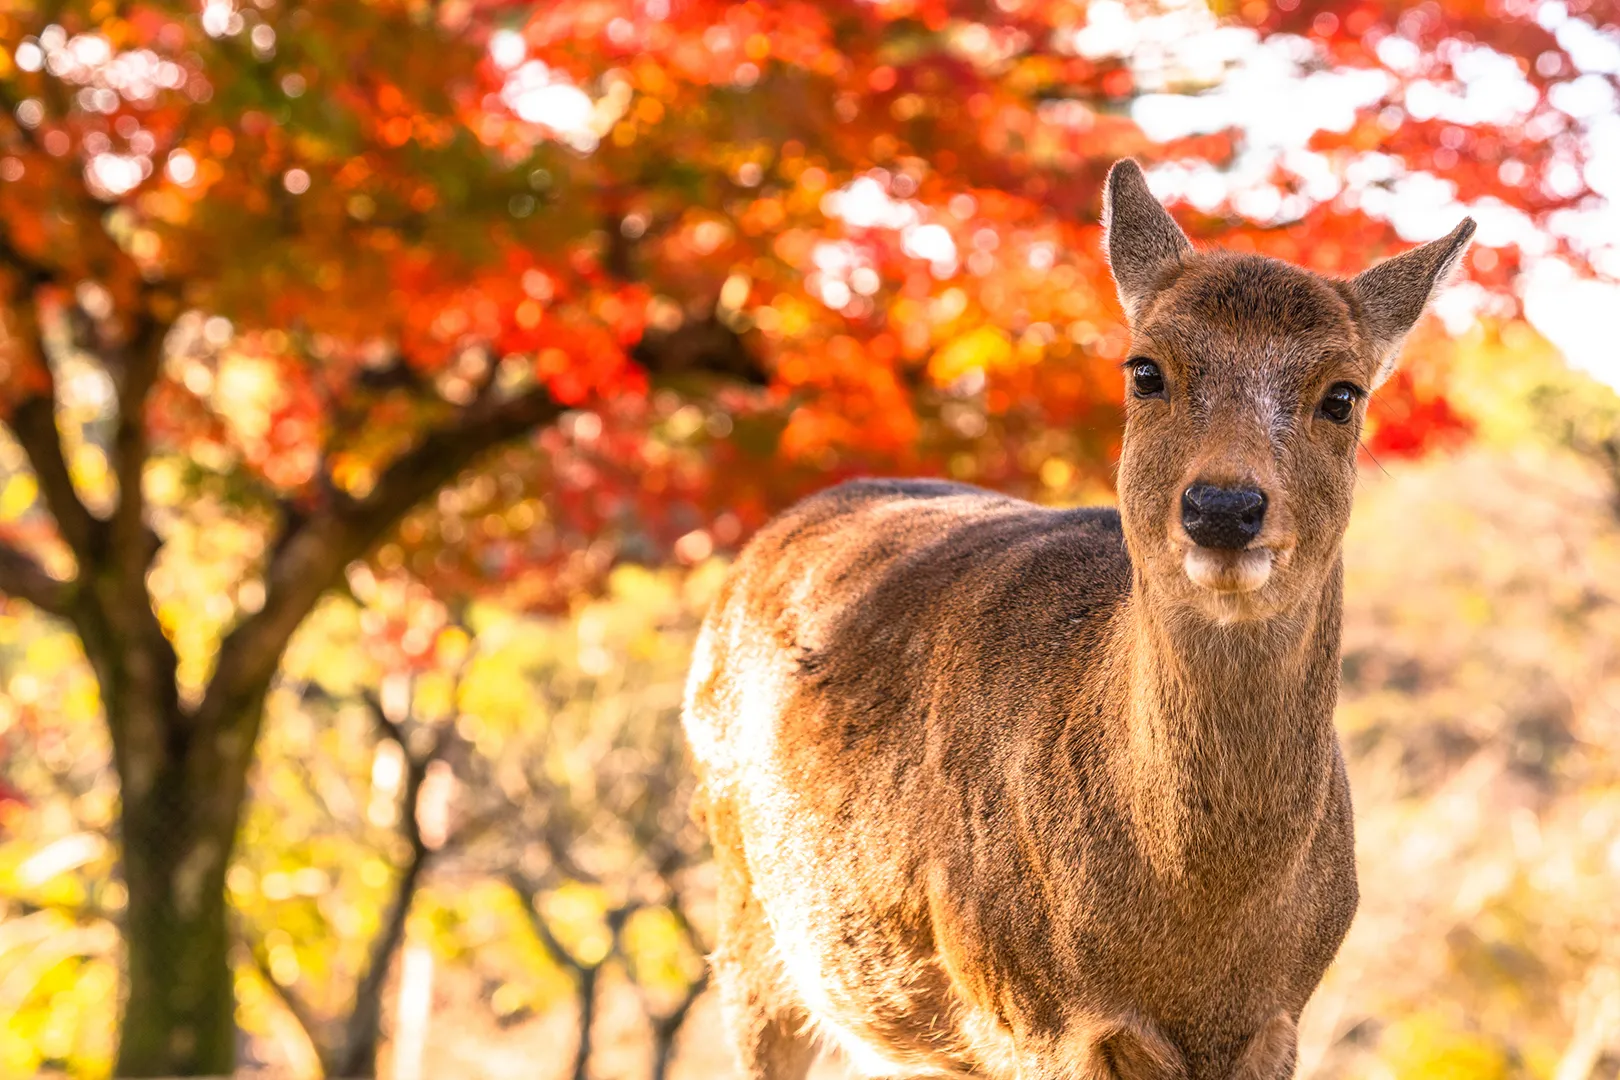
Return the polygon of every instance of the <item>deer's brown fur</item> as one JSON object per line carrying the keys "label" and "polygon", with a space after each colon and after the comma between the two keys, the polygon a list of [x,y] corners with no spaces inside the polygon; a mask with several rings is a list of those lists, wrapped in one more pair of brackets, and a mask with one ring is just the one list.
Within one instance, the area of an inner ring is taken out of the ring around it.
{"label": "deer's brown fur", "polygon": [[[870,481],[842,485],[805,501],[766,527],[738,558],[709,617],[694,656],[685,723],[702,775],[720,879],[719,947],[713,958],[728,1027],[748,1078],[799,1080],[821,1033],[871,1076],[1272,1080],[1292,1074],[1297,1017],[1341,943],[1357,904],[1350,795],[1331,718],[1338,686],[1342,537],[1350,511],[1362,403],[1344,426],[1316,413],[1325,390],[1342,381],[1370,390],[1388,374],[1401,339],[1464,246],[1473,225],[1342,282],[1257,256],[1193,251],[1131,162],[1111,172],[1106,195],[1109,255],[1132,328],[1133,352],[1159,363],[1167,396],[1130,402],[1119,475],[1120,509],[1052,510],[955,483]],[[1176,510],[1192,482],[1255,484],[1269,499],[1263,530],[1244,551],[1194,550]]]}

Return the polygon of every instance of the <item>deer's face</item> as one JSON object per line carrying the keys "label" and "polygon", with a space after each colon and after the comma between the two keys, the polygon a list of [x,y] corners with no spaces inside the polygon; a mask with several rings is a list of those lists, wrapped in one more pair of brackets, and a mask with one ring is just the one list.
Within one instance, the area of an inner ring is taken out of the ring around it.
{"label": "deer's face", "polygon": [[1337,559],[1351,509],[1358,439],[1369,395],[1391,371],[1399,343],[1473,231],[1468,221],[1450,236],[1388,261],[1350,281],[1334,281],[1262,256],[1196,252],[1150,193],[1133,162],[1111,172],[1106,198],[1109,256],[1132,329],[1131,359],[1126,364],[1127,421],[1119,477],[1121,515],[1133,560],[1157,592],[1224,622],[1275,615],[1318,591]]}
{"label": "deer's face", "polygon": [[1376,367],[1356,329],[1349,303],[1331,284],[1297,268],[1261,257],[1217,254],[1190,255],[1180,273],[1144,307],[1133,328],[1131,357],[1126,366],[1127,424],[1120,470],[1121,506],[1134,559],[1164,588],[1224,618],[1263,615],[1286,604],[1330,567],[1348,522],[1355,477],[1357,439]]}

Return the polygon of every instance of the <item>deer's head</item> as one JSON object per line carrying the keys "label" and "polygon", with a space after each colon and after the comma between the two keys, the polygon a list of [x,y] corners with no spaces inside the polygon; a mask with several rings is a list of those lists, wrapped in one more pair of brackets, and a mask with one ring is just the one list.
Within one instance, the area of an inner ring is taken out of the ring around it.
{"label": "deer's head", "polygon": [[1351,508],[1357,446],[1368,397],[1393,371],[1400,343],[1465,249],[1475,224],[1465,219],[1450,235],[1386,261],[1349,280],[1330,279],[1267,257],[1195,249],[1151,193],[1135,161],[1118,162],[1108,176],[1104,200],[1107,254],[1132,333],[1126,372],[1127,419],[1119,475],[1121,515],[1132,558],[1156,594],[1224,622],[1265,617],[1288,609],[1320,586],[1337,557]]}

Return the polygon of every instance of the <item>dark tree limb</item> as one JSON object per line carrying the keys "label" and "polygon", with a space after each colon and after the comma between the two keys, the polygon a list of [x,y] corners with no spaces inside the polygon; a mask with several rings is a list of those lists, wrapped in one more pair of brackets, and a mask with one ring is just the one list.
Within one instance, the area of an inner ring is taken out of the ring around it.
{"label": "dark tree limb", "polygon": [[394,741],[409,759],[409,751],[406,732],[403,725],[389,717],[378,695],[368,689],[361,689],[359,695],[366,707],[381,740]]}
{"label": "dark tree limb", "polygon": [[[225,715],[242,713],[231,704],[257,696],[267,687],[289,638],[323,593],[335,586],[348,563],[363,556],[411,509],[451,480],[483,453],[528,431],[554,423],[565,410],[541,385],[504,400],[491,392],[493,378],[447,424],[430,431],[386,468],[370,492],[357,498],[337,493],[320,510],[296,517],[270,547],[274,554],[265,574],[267,598],[262,610],[238,624],[221,645],[216,671],[197,713],[205,725]],[[653,376],[676,379],[701,374],[761,381],[759,367],[733,337],[720,346],[704,341],[681,344],[649,340],[633,352]]]}
{"label": "dark tree limb", "polygon": [[[665,1080],[673,1060],[674,1044],[694,1005],[711,984],[709,967],[705,959],[700,974],[686,985],[681,997],[670,1011],[659,1013],[642,992],[643,1004],[653,1035],[653,1048],[651,1080]],[[660,871],[669,895],[664,905],[677,924],[687,945],[701,960],[706,957],[707,950],[687,912],[684,896],[673,880],[672,872]]]}
{"label": "dark tree limb", "polygon": [[90,512],[79,497],[73,485],[56,419],[56,391],[33,299],[21,301],[31,307],[27,313],[28,333],[33,339],[30,345],[39,362],[43,388],[17,404],[10,418],[10,425],[36,476],[44,504],[55,520],[60,534],[80,564],[81,571],[94,565],[99,550],[102,525]]}
{"label": "dark tree limb", "polygon": [[[144,577],[160,544],[145,522],[142,480],[150,449],[145,407],[163,368],[165,341],[181,302],[171,287],[149,279],[136,261],[105,229],[106,207],[80,179],[63,193],[81,217],[104,234],[110,273],[138,282],[135,305],[121,345],[93,349],[114,381],[117,392],[117,416],[110,457],[120,499],[109,524],[94,518],[77,498],[64,462],[54,416],[55,387],[21,405],[12,421],[37,473],[47,505],[87,575],[105,561],[111,583],[130,610],[149,607],[144,591]],[[73,285],[60,271],[22,253],[8,236],[0,236],[0,256],[20,268],[27,284]],[[34,133],[19,124],[16,129],[35,150],[41,149]],[[9,92],[0,87],[0,104],[13,111],[17,103]],[[35,345],[47,378],[50,370],[42,340]],[[155,616],[139,629],[141,638],[157,625]]]}
{"label": "dark tree limb", "polygon": [[410,851],[397,879],[379,934],[371,941],[367,964],[354,993],[354,1002],[344,1023],[340,1043],[333,1050],[328,1075],[347,1078],[375,1076],[377,1050],[381,1032],[381,1006],[384,987],[393,960],[404,941],[407,916],[434,854],[421,833],[419,813],[422,790],[431,765],[440,757],[446,740],[442,729],[427,754],[412,755],[402,725],[387,716],[378,701],[367,693],[364,697],[382,738],[396,742],[406,760],[406,773],[400,811],[402,830]]}
{"label": "dark tree limb", "polygon": [[119,500],[110,523],[110,550],[121,585],[132,593],[144,588],[144,577],[160,544],[145,522],[144,469],[150,455],[150,440],[146,412],[149,397],[163,369],[165,343],[172,323],[152,310],[154,305],[169,303],[156,289],[142,288],[138,311],[126,342],[113,357],[103,357],[117,387],[118,416],[111,447],[111,464],[118,484]]}
{"label": "dark tree limb", "polygon": [[56,421],[54,383],[52,379],[52,385],[43,393],[30,396],[14,408],[10,421],[13,431],[24,450],[37,479],[45,506],[56,521],[60,535],[84,567],[94,559],[94,539],[97,523],[79,498],[73,486]]}
{"label": "dark tree limb", "polygon": [[689,983],[682,997],[673,1009],[661,1015],[649,1014],[653,1035],[653,1057],[651,1073],[651,1080],[667,1080],[668,1072],[673,1060],[675,1041],[689,1016],[691,1010],[697,1001],[708,988],[710,980],[709,970],[706,963],[704,969],[696,979]]}
{"label": "dark tree limb", "polygon": [[541,750],[522,772],[529,799],[544,809],[544,819],[538,828],[529,829],[529,837],[543,846],[553,872],[578,882],[595,885],[602,883],[598,874],[579,863],[571,849],[582,830],[580,823],[575,821],[566,800],[556,797],[552,784],[543,774],[543,761],[555,733],[548,729],[541,737]]}
{"label": "dark tree limb", "polygon": [[408,914],[436,853],[421,832],[419,814],[423,788],[432,764],[442,758],[451,741],[446,729],[442,729],[427,752],[412,755],[404,725],[388,717],[374,694],[360,695],[373,719],[379,739],[396,742],[405,758],[406,770],[400,804],[400,831],[410,851],[396,878],[378,934],[372,940],[346,1016],[336,1019],[323,1018],[291,989],[274,983],[260,943],[249,943],[254,961],[315,1047],[324,1072],[328,1077],[363,1078],[375,1076],[377,1051],[381,1038],[382,997],[394,959],[403,945]]}
{"label": "dark tree limb", "polygon": [[689,320],[672,330],[651,330],[631,351],[632,358],[655,375],[676,380],[695,375],[728,377],[738,382],[755,386],[764,385],[766,380],[758,361],[740,335],[717,316],[712,315],[706,318]]}
{"label": "dark tree limb", "polygon": [[285,986],[275,979],[261,940],[255,939],[244,943],[244,949],[250,957],[259,976],[304,1031],[322,1064],[322,1072],[330,1076],[336,1075],[327,1066],[327,1058],[322,1036],[322,1023],[317,1013],[293,987]]}
{"label": "dark tree limb", "polygon": [[[103,353],[100,358],[119,383],[118,426],[113,464],[120,483],[120,506],[111,524],[93,515],[75,491],[56,415],[57,396],[35,299],[25,299],[32,348],[38,359],[43,387],[17,404],[9,420],[38,480],[41,497],[79,566],[78,577],[66,594],[68,603],[57,611],[73,621],[108,702],[111,733],[123,767],[133,742],[148,761],[157,753],[178,754],[181,732],[169,729],[166,719],[178,716],[177,658],[151,606],[144,577],[159,544],[142,519],[141,476],[146,460],[145,403],[162,364],[162,346],[169,325],[155,316],[151,306],[159,287],[143,283],[140,290],[141,309],[124,351],[141,359],[127,362],[122,370]],[[22,259],[30,280],[62,283],[56,271],[21,254],[8,239],[3,246],[7,257]]]}
{"label": "dark tree limb", "polygon": [[217,669],[197,713],[206,723],[233,713],[232,703],[255,694],[269,682],[293,633],[324,592],[337,584],[347,564],[368,552],[410,509],[451,480],[481,454],[528,431],[555,421],[564,410],[538,387],[504,402],[484,401],[459,411],[452,422],[428,433],[384,470],[373,489],[363,497],[341,496],[296,524],[273,545],[275,555],[265,574],[267,595],[263,609],[239,623],[221,645]]}
{"label": "dark tree limb", "polygon": [[66,617],[71,613],[75,590],[75,586],[52,579],[33,558],[8,545],[0,544],[0,593],[26,600],[38,608],[51,614]]}
{"label": "dark tree limb", "polygon": [[641,906],[633,902],[612,909],[606,916],[612,942],[600,960],[590,963],[583,961],[562,944],[549,922],[535,904],[537,888],[519,871],[509,870],[505,876],[507,884],[517,894],[528,925],[550,960],[569,974],[574,984],[577,1003],[577,1029],[576,1046],[569,1077],[573,1080],[588,1080],[590,1061],[594,1047],[592,1036],[598,1002],[599,977],[605,965],[619,953],[621,935],[625,922]]}

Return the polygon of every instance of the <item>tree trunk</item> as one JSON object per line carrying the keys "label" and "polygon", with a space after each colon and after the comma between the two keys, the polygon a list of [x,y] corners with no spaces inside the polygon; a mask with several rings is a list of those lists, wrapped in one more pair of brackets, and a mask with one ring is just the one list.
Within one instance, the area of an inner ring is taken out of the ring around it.
{"label": "tree trunk", "polygon": [[125,928],[127,993],[115,1076],[124,1077],[227,1075],[234,1071],[236,1034],[224,877],[236,823],[235,815],[209,822],[202,812],[209,800],[187,777],[188,770],[167,762],[143,796],[127,790],[122,803],[123,868],[128,897]]}
{"label": "tree trunk", "polygon": [[225,880],[241,809],[263,697],[248,701],[217,726],[203,726],[172,703],[130,693],[130,682],[113,682],[126,692],[108,698],[109,719],[121,737],[114,742],[121,788],[122,865],[127,893],[124,933],[126,948],[126,995],[115,1076],[131,1078],[227,1075],[234,1071],[237,1040]]}
{"label": "tree trunk", "polygon": [[580,970],[577,991],[579,1011],[576,1049],[571,1074],[571,1080],[588,1080],[593,1049],[592,1034],[597,1002],[597,980],[602,965],[598,963]]}
{"label": "tree trunk", "polygon": [[[355,1000],[344,1030],[343,1041],[328,1070],[330,1076],[366,1080],[377,1076],[377,1055],[381,1032],[381,1014],[383,993],[392,962],[404,940],[407,918],[429,854],[412,821],[413,854],[396,887],[395,896],[378,937],[374,940],[367,968],[355,990]],[[414,815],[416,808],[414,799],[407,799],[405,811]]]}
{"label": "tree trunk", "polygon": [[706,968],[703,974],[689,986],[683,998],[673,1011],[661,1016],[652,1014],[650,1010],[648,1016],[653,1032],[653,1051],[651,1080],[666,1080],[674,1055],[675,1042],[686,1022],[695,1003],[708,986],[709,979]]}
{"label": "tree trunk", "polygon": [[674,1043],[677,1031],[665,1031],[655,1026],[653,1056],[651,1076],[653,1080],[667,1080],[668,1072],[673,1059]]}

